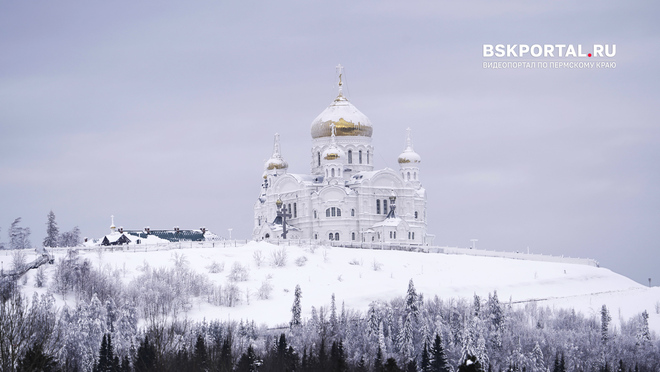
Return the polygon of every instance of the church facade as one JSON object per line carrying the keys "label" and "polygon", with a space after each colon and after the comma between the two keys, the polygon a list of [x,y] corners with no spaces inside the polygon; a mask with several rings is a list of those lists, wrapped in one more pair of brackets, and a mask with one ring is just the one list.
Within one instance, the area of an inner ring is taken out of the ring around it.
{"label": "church facade", "polygon": [[[420,167],[421,158],[413,149],[411,134],[408,128],[405,148],[398,158],[399,169],[374,169],[374,149],[372,145],[373,126],[370,120],[343,95],[340,73],[338,97],[311,123],[311,174],[294,174],[288,172],[288,165],[281,153],[279,135],[275,134],[273,154],[265,164],[260,194],[254,206],[254,220],[253,239],[257,240],[282,238],[353,243],[363,242],[420,245],[432,244],[432,235],[427,235],[426,208],[426,192],[420,181]],[[283,237],[285,225],[287,232]]]}

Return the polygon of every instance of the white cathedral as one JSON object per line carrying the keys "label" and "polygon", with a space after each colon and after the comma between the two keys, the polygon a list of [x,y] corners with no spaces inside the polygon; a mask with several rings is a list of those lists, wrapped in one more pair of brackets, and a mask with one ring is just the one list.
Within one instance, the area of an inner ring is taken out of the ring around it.
{"label": "white cathedral", "polygon": [[388,168],[374,170],[374,149],[371,142],[373,126],[369,119],[344,97],[342,90],[342,76],[340,72],[338,97],[311,123],[312,146],[311,151],[311,174],[295,174],[287,172],[288,166],[280,151],[279,135],[275,134],[273,154],[266,163],[260,195],[254,206],[254,225],[253,236],[254,240],[273,239],[304,239],[345,243],[383,243],[407,245],[431,245],[433,235],[427,234],[426,211],[426,193],[420,182],[420,157],[413,149],[411,134],[408,128],[405,150],[398,156],[399,172]]}

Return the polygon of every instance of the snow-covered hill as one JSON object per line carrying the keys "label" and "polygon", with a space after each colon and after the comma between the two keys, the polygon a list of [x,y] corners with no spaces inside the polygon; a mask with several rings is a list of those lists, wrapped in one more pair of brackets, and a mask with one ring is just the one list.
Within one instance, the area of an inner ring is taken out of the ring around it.
{"label": "snow-covered hill", "polygon": [[[650,315],[649,324],[652,330],[660,333],[660,287],[648,288],[607,269],[584,265],[430,253],[354,249],[318,246],[314,247],[278,246],[262,242],[251,242],[244,246],[228,248],[194,248],[153,251],[127,250],[105,251],[99,254],[97,249],[80,251],[81,258],[89,259],[96,268],[102,268],[118,275],[125,284],[143,272],[146,263],[151,267],[173,267],[175,255],[184,255],[188,265],[195,271],[207,274],[211,281],[224,286],[229,282],[228,276],[237,262],[248,270],[247,280],[234,283],[241,289],[240,302],[236,307],[213,306],[201,298],[196,298],[186,316],[193,319],[250,319],[273,326],[286,323],[290,320],[294,289],[297,284],[301,285],[303,317],[310,317],[312,307],[328,306],[334,292],[339,307],[343,301],[346,307],[366,311],[371,301],[385,301],[405,293],[409,280],[413,279],[416,287],[425,297],[458,298],[470,299],[476,294],[484,297],[496,290],[501,302],[510,302],[517,306],[535,300],[542,306],[573,308],[587,315],[598,314],[603,304],[608,306],[616,324],[619,318],[627,319],[647,310]],[[286,265],[282,267],[273,266],[273,253],[286,250]],[[264,282],[270,283],[272,291],[269,299],[259,299],[257,294]],[[32,291],[45,292],[46,288],[33,288],[34,272],[30,272],[24,291],[30,295]],[[73,306],[72,299],[55,295],[60,306],[67,302]],[[212,263],[225,268],[220,273],[209,273]],[[51,278],[56,267],[49,264],[46,272]],[[263,262],[259,266],[254,255],[261,255]],[[65,254],[62,250],[54,255],[59,259]],[[5,256],[4,262],[12,261]]]}

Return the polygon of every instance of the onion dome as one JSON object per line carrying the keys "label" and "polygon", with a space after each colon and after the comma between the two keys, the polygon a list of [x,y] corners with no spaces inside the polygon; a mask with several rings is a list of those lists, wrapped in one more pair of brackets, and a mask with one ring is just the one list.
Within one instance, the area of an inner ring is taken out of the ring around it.
{"label": "onion dome", "polygon": [[[371,137],[373,130],[370,120],[343,96],[342,89],[341,72],[339,78],[339,94],[329,107],[328,107],[319,115],[313,121],[311,127],[311,134],[313,139],[331,136],[331,124],[335,124],[337,136],[360,136]],[[341,70],[341,64],[337,67]]]}
{"label": "onion dome", "polygon": [[330,161],[345,157],[345,152],[341,148],[337,146],[335,137],[336,129],[334,122],[331,126],[331,144],[325,149],[321,155],[323,159]]}
{"label": "onion dome", "polygon": [[275,133],[273,153],[270,159],[266,160],[265,167],[266,170],[281,169],[288,169],[288,164],[282,157],[280,153],[279,134]]}
{"label": "onion dome", "polygon": [[411,129],[407,127],[407,132],[406,149],[400,154],[398,158],[398,164],[403,165],[410,163],[421,163],[421,156],[414,151],[413,148],[411,136]]}

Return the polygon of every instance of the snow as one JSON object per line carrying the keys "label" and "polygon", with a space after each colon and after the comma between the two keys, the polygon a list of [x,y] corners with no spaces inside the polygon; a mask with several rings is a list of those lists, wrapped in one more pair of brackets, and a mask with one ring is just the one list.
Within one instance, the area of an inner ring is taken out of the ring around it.
{"label": "snow", "polygon": [[[234,261],[249,269],[249,280],[236,283],[242,291],[242,303],[235,307],[216,307],[198,298],[186,316],[192,319],[249,319],[272,326],[286,324],[290,320],[295,287],[298,283],[302,290],[302,317],[311,317],[311,307],[329,306],[331,297],[334,292],[338,304],[365,312],[372,301],[388,301],[393,298],[405,295],[409,279],[413,280],[417,291],[429,299],[437,295],[442,299],[461,298],[471,301],[474,294],[487,298],[488,294],[496,291],[502,302],[518,306],[531,302],[556,308],[573,308],[587,315],[597,315],[604,303],[613,315],[613,326],[619,325],[619,319],[627,319],[648,310],[650,329],[660,332],[660,287],[646,287],[610,270],[593,266],[567,263],[530,261],[497,257],[484,257],[463,255],[313,246],[278,246],[263,242],[250,242],[244,246],[232,247],[198,248],[193,243],[187,248],[158,250],[142,245],[105,251],[99,254],[97,249],[80,249],[80,256],[90,260],[96,268],[119,269],[124,273],[121,279],[126,283],[143,272],[138,269],[146,263],[153,268],[174,266],[173,254],[185,255],[190,267],[199,272],[204,272],[216,284],[226,285]],[[286,249],[288,259],[285,267],[276,267],[270,264],[272,251]],[[273,287],[271,299],[259,300],[255,294],[264,281],[269,281]],[[46,288],[33,288],[33,269],[23,291],[31,297],[33,291],[44,293]],[[208,266],[213,262],[224,263],[224,272],[209,273]],[[258,267],[253,257],[255,251],[261,251],[266,263]],[[303,256],[307,258],[306,264],[300,267],[295,264],[296,259]],[[56,295],[59,307],[71,301]],[[48,265],[46,272],[49,277],[54,273],[55,265]],[[66,250],[55,250],[57,260],[64,256]],[[10,262],[10,257],[3,257],[3,261]],[[247,304],[247,290],[251,295]],[[11,255],[5,250],[0,255]]]}

